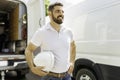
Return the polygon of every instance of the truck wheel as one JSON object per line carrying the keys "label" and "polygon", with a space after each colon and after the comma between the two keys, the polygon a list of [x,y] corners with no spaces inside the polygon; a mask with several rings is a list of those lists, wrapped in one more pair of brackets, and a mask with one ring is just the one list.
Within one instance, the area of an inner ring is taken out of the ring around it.
{"label": "truck wheel", "polygon": [[97,80],[96,77],[92,71],[87,69],[81,69],[77,72],[76,79],[77,80]]}

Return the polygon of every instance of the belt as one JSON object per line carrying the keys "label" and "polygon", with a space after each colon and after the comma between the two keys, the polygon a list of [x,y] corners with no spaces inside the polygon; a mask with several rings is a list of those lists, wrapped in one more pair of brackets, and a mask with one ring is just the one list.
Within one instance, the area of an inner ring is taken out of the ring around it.
{"label": "belt", "polygon": [[59,78],[62,78],[66,76],[67,72],[59,73],[49,72],[50,73],[47,75],[52,76]]}

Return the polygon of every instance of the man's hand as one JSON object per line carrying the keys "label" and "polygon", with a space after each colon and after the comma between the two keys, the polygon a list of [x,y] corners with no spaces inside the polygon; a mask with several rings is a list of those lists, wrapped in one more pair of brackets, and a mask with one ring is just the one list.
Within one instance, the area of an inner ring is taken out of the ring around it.
{"label": "man's hand", "polygon": [[71,74],[73,72],[74,68],[74,64],[71,63],[69,69],[68,70],[68,74]]}
{"label": "man's hand", "polygon": [[32,67],[31,70],[34,74],[41,76],[44,76],[48,74],[50,72],[46,72],[41,69],[45,69],[44,68],[43,66],[38,66],[40,67]]}
{"label": "man's hand", "polygon": [[74,68],[74,64],[76,53],[76,46],[74,41],[72,41],[70,45],[71,45],[70,52],[70,66],[68,70],[68,73],[71,74],[72,73]]}

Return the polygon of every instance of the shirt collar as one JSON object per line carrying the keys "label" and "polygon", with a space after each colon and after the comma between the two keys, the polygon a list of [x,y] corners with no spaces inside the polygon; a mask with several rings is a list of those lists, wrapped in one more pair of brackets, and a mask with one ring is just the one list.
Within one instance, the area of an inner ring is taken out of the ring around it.
{"label": "shirt collar", "polygon": [[[57,31],[51,26],[51,24],[50,23],[47,23],[46,29],[49,30]],[[60,30],[61,31],[62,31],[66,28],[62,26],[64,25],[59,26],[61,27]]]}

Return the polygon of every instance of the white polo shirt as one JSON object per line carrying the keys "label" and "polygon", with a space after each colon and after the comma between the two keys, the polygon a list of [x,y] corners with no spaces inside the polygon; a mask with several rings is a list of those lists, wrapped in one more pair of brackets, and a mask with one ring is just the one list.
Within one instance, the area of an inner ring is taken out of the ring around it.
{"label": "white polo shirt", "polygon": [[73,39],[73,35],[71,31],[70,30],[65,28],[62,25],[59,33],[53,28],[52,27],[49,22],[48,24],[41,28],[37,30],[31,40],[31,41],[34,45],[39,46],[41,47],[41,51],[45,51],[43,50],[47,51],[45,50],[50,51],[48,50],[52,51],[55,57],[55,61],[54,68],[50,71],[53,72],[60,73],[65,72],[69,69],[70,63],[70,44]]}

